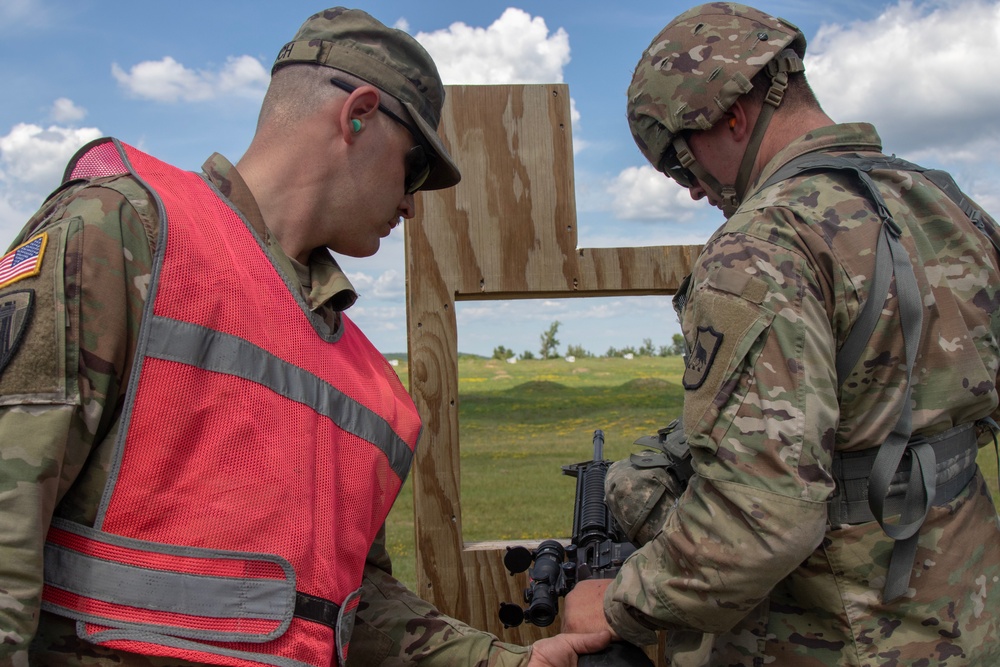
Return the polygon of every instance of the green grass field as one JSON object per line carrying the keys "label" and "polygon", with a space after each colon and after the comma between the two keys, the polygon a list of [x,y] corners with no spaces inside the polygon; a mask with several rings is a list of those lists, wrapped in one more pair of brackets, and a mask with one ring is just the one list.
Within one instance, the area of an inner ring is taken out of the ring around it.
{"label": "green grass field", "polygon": [[[651,434],[680,414],[684,393],[679,381],[684,368],[680,357],[592,358],[569,363],[563,359],[521,361],[516,364],[463,356],[459,361],[462,527],[465,542],[562,537],[571,535],[575,480],[562,474],[561,466],[590,459],[595,428],[605,432],[605,458],[620,459],[639,449],[631,444],[639,436]],[[387,538],[395,576],[411,588],[415,586],[415,568],[412,489],[408,481],[387,520]],[[979,461],[997,498],[997,459],[992,447],[981,450]],[[406,384],[407,365],[402,361],[396,369]]]}

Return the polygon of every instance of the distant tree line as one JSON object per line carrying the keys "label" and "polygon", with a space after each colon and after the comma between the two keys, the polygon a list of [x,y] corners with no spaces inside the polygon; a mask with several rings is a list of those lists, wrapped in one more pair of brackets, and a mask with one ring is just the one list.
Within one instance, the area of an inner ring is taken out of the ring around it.
{"label": "distant tree line", "polygon": [[[571,344],[566,347],[565,357],[580,359],[598,356],[628,358],[643,356],[652,357],[682,356],[684,349],[684,340],[682,334],[674,334],[670,345],[654,346],[652,338],[644,338],[640,347],[627,346],[620,349],[612,346],[602,355],[595,355],[581,345]],[[556,338],[561,323],[555,320],[540,336],[540,347],[537,354],[530,350],[525,350],[519,355],[512,350],[502,345],[495,347],[491,358],[502,360],[513,360],[550,359],[561,357],[558,351],[560,341]]]}

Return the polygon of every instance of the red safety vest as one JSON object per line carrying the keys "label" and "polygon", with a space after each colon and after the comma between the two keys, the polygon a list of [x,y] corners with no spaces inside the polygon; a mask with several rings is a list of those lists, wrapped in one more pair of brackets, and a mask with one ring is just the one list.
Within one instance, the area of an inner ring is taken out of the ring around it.
{"label": "red safety vest", "polygon": [[160,238],[112,469],[94,528],[55,518],[45,548],[43,609],[79,620],[80,637],[114,649],[220,665],[325,665],[345,660],[366,555],[408,471],[421,426],[416,409],[391,366],[346,316],[340,332],[331,333],[278,271],[243,218],[200,175],[176,169],[115,140],[104,139],[84,148],[69,165],[66,179],[131,173],[149,188],[161,209]]}

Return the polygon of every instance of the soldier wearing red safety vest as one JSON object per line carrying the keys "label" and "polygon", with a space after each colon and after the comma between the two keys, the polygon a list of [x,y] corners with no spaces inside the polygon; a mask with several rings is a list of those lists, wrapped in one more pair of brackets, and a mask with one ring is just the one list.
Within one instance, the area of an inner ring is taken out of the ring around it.
{"label": "soldier wearing red safety vest", "polygon": [[[160,234],[132,378],[108,482],[94,527],[56,518],[47,539],[43,609],[81,621],[81,635],[93,642],[136,652],[210,661],[204,653],[229,656],[239,664],[254,664],[261,652],[307,664],[323,664],[334,650],[345,660],[366,555],[406,475],[421,428],[416,409],[389,365],[345,315],[332,331],[288,287],[244,221],[199,175],[174,168],[119,142],[103,140],[81,151],[67,170],[69,179],[129,173],[150,187],[161,215]],[[238,300],[228,297],[248,284],[257,286]]]}
{"label": "soldier wearing red safety vest", "polygon": [[381,526],[409,468],[421,427],[415,408],[391,368],[343,312],[357,297],[330,253],[369,257],[402,218],[413,217],[415,191],[454,186],[460,174],[436,133],[445,92],[431,58],[413,39],[360,11],[335,8],[311,16],[278,55],[253,142],[235,166],[216,153],[199,174],[179,170],[114,139],[98,140],[71,160],[63,184],[28,223],[1,262],[0,286],[0,664],[158,666],[379,664],[432,657],[446,664],[565,665],[605,644],[609,633],[551,638],[529,647],[512,646],[442,615],[392,579]]}

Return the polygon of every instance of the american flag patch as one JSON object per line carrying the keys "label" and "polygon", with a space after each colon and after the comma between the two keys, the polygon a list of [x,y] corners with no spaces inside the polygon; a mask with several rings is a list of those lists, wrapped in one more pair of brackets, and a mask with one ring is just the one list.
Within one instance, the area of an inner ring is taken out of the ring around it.
{"label": "american flag patch", "polygon": [[47,242],[47,233],[42,233],[10,251],[0,259],[0,289],[24,278],[36,275],[40,272],[42,259]]}

